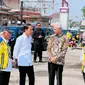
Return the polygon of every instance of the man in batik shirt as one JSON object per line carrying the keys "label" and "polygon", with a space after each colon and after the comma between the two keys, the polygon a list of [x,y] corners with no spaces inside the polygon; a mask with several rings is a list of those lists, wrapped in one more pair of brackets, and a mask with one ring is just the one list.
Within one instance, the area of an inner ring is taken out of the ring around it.
{"label": "man in batik shirt", "polygon": [[48,44],[48,52],[49,60],[48,65],[49,79],[49,85],[54,85],[54,80],[56,75],[57,81],[57,85],[62,85],[62,76],[63,68],[65,60],[65,55],[67,51],[68,45],[68,40],[66,36],[64,34],[62,37],[62,28],[60,24],[59,23],[55,23],[54,25],[53,23],[54,33],[54,34],[50,36],[50,38]]}

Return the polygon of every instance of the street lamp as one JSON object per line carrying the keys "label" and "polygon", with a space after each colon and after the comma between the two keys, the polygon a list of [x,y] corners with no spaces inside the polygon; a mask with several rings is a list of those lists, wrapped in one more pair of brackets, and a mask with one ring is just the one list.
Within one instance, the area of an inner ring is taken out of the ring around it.
{"label": "street lamp", "polygon": [[23,1],[21,1],[21,26],[23,23]]}

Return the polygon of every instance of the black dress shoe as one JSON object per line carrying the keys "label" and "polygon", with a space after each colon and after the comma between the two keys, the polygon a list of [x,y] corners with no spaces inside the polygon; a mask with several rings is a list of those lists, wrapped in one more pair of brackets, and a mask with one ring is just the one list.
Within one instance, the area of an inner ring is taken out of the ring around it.
{"label": "black dress shoe", "polygon": [[34,61],[34,63],[37,63],[37,61]]}
{"label": "black dress shoe", "polygon": [[44,63],[43,61],[39,61],[39,62]]}

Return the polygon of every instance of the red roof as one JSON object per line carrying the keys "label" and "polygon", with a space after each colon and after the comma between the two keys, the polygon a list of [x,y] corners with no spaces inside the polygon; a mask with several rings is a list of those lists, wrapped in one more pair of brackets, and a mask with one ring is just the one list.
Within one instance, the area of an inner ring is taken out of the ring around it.
{"label": "red roof", "polygon": [[0,14],[11,14],[9,12],[1,11],[0,10]]}
{"label": "red roof", "polygon": [[[23,12],[24,15],[36,15],[40,16],[41,14],[38,12]],[[14,12],[20,14],[22,12],[18,11],[16,12]]]}
{"label": "red roof", "polygon": [[57,17],[59,17],[59,13],[55,13],[51,15],[50,14],[49,18],[53,19]]}

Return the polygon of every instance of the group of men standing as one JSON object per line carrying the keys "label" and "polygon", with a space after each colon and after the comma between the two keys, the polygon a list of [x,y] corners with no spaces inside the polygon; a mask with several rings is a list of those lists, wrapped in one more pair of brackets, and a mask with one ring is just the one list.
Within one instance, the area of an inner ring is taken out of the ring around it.
{"label": "group of men standing", "polygon": [[[31,47],[32,36],[33,36],[34,42],[34,62],[36,62],[36,59],[38,55],[39,57],[39,62],[42,62],[42,44],[45,36],[44,32],[39,28],[41,28],[41,24],[39,22],[37,25],[37,30],[36,28],[33,33],[33,29],[32,26],[33,25],[29,24],[23,27],[23,34],[16,39],[16,42],[14,47],[13,56],[15,66],[18,65],[19,69],[19,76],[20,82],[19,80],[19,85],[25,85],[26,75],[26,73],[29,78],[29,85],[35,85],[35,78],[33,64],[32,60]],[[48,55],[49,59],[48,64],[49,82],[49,85],[54,85],[54,81],[56,75],[57,77],[57,85],[62,85],[62,76],[63,68],[65,61],[65,55],[67,51],[68,45],[68,38],[67,40],[66,36],[62,36],[62,28],[60,24],[54,23],[56,24],[52,25],[54,29],[54,34],[50,36],[50,38],[48,44]],[[9,85],[10,74],[12,70],[12,60],[10,56],[9,55],[8,65],[5,69],[1,69],[0,67],[0,85]],[[8,47],[8,41],[11,37],[11,33],[7,27],[6,29],[4,29],[0,37],[0,45],[2,45],[1,42],[3,41]],[[8,50],[8,48],[6,48],[7,52],[10,54]],[[1,58],[1,54],[0,56]],[[5,58],[5,55],[4,56]]]}

